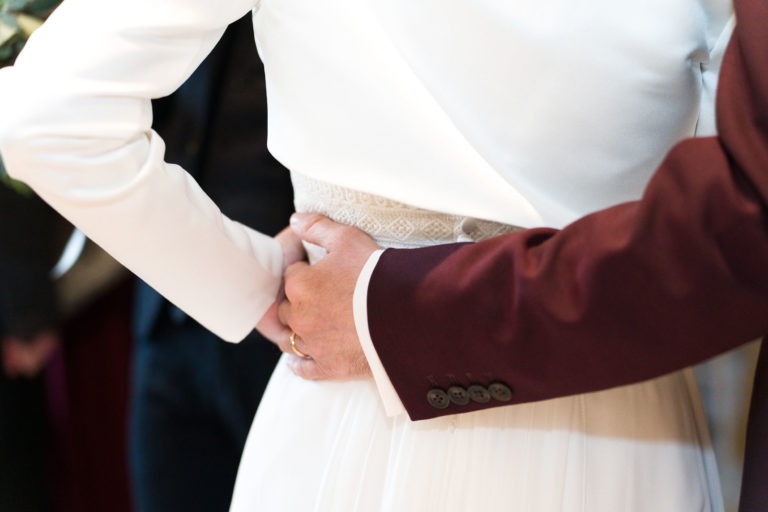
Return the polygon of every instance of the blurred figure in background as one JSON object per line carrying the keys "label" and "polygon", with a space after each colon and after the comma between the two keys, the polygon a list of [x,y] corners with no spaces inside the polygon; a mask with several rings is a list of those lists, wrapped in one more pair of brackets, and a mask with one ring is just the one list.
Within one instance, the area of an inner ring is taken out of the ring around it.
{"label": "blurred figure in background", "polygon": [[[135,323],[136,349],[135,355],[131,428],[131,459],[135,506],[138,512],[196,511],[213,512],[228,510],[242,449],[259,400],[280,353],[276,347],[255,333],[238,345],[228,344],[209,332],[142,282],[137,292]],[[212,54],[175,94],[155,103],[155,127],[167,142],[167,160],[186,167],[228,217],[271,235],[286,226],[293,206],[289,175],[266,151],[266,106],[263,71],[255,53],[252,27],[248,16],[231,26]]]}
{"label": "blurred figure in background", "polygon": [[0,375],[0,512],[34,512],[51,510],[48,459],[48,422],[44,381],[40,373],[59,345],[58,324],[59,318],[51,272],[61,248],[57,243],[56,227],[59,216],[34,195],[22,195],[0,182],[0,338],[2,345],[2,371]]}
{"label": "blurred figure in background", "polygon": [[[58,324],[59,317],[51,271],[58,255],[55,233],[59,216],[32,193],[22,194],[0,179],[0,511],[6,512],[50,510],[52,505],[47,465],[48,421],[44,383],[40,373],[59,344]],[[43,1],[34,3],[30,1],[6,5],[1,2],[4,16],[0,41],[0,67],[12,64],[29,33],[55,2]],[[8,23],[20,13],[26,14],[25,23]],[[0,160],[0,178],[4,172]]]}

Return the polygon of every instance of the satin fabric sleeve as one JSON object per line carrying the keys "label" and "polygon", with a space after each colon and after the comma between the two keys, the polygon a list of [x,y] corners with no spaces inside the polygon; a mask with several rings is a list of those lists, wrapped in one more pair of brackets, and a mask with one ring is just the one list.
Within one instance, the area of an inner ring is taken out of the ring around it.
{"label": "satin fabric sleeve", "polygon": [[198,321],[223,338],[233,342],[247,335],[276,297],[283,265],[282,254],[277,242],[223,216],[215,205],[181,167],[164,161],[164,143],[152,129],[151,99],[167,95],[183,83],[220,38],[226,26],[254,8],[253,0],[66,0],[32,37],[14,66],[0,71],[0,152],[10,175],[28,183],[40,196],[125,265]]}
{"label": "satin fabric sleeve", "polygon": [[[717,107],[718,136],[686,140],[672,149],[654,176],[641,199],[591,214],[562,229],[529,229],[475,244],[458,244],[407,250],[387,250],[381,255],[368,288],[368,328],[378,356],[412,420],[603,389],[651,378],[695,363],[768,333],[768,244],[766,210],[768,203],[768,37],[762,22],[768,18],[768,3],[749,0],[736,2],[737,25],[721,70]],[[436,409],[429,406],[425,395],[430,388],[505,381],[513,390],[512,401]]]}

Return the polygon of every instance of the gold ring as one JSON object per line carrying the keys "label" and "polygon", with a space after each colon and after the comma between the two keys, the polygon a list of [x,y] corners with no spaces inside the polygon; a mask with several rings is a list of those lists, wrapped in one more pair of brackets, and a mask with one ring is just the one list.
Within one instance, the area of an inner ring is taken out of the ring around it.
{"label": "gold ring", "polygon": [[294,354],[302,358],[307,360],[312,359],[312,356],[303,352],[297,348],[296,343],[296,334],[293,330],[289,337],[291,348]]}

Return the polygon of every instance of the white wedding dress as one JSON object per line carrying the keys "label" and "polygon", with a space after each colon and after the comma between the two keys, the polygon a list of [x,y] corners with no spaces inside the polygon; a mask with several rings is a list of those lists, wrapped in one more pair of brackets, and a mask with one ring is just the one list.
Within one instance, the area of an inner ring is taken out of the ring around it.
{"label": "white wedding dress", "polygon": [[[692,24],[691,12],[703,4],[665,0],[648,4],[596,2],[598,15],[568,2],[450,2],[431,0],[400,2],[307,2],[303,0],[263,0],[254,21],[270,94],[270,149],[292,169],[297,211],[317,211],[370,233],[381,246],[408,247],[485,238],[510,230],[509,225],[563,225],[585,212],[638,196],[645,179],[669,146],[682,135],[711,130],[711,81],[705,70],[716,67],[716,48],[727,40],[727,3],[707,2],[704,25]],[[689,371],[609,391],[415,422],[402,415],[387,417],[373,381],[304,382],[279,363],[256,416],[241,463],[231,512],[269,511],[656,512],[722,511],[722,502],[713,458],[695,384]],[[323,66],[343,66],[339,74],[322,74]],[[290,19],[307,32],[300,42]],[[543,66],[535,58],[552,59],[559,65]],[[595,38],[582,46],[586,26]],[[313,55],[309,65],[294,55]]]}
{"label": "white wedding dress", "polygon": [[[370,232],[382,245],[411,246],[485,238],[517,226],[562,226],[589,212],[638,197],[664,154],[678,139],[714,130],[713,96],[719,62],[732,28],[730,4],[724,0],[249,0],[68,0],[32,38],[14,67],[0,70],[0,149],[9,174],[23,180],[117,259],[222,338],[235,341],[249,332],[273,301],[281,282],[282,254],[276,241],[225,218],[182,168],[164,162],[163,141],[151,128],[150,99],[172,92],[207,54],[227,25],[252,9],[256,39],[267,77],[270,151],[295,174],[297,209],[322,212]],[[381,381],[309,382],[297,378],[279,364],[256,416],[241,463],[231,511],[342,512],[460,511],[465,512],[721,512],[722,506],[708,438],[694,384],[688,371],[609,391],[415,422],[384,412]]]}
{"label": "white wedding dress", "polygon": [[[253,424],[240,466],[231,512],[274,511],[342,511],[571,512],[681,512],[722,510],[716,469],[692,372],[686,371],[644,383],[591,394],[413,422],[404,415],[386,417],[373,381],[313,382],[295,377],[281,360],[272,377]],[[512,230],[501,224],[420,210],[376,196],[322,183],[293,173],[297,210],[323,212],[336,220],[365,229],[384,247],[406,247],[485,238]]]}

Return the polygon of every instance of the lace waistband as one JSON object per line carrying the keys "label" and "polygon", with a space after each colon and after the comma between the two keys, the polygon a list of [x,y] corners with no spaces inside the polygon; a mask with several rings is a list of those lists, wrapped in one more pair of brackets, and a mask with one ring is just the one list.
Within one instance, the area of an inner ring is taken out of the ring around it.
{"label": "lace waistband", "polygon": [[445,243],[478,241],[520,229],[521,228],[486,220],[425,210],[375,195],[358,191],[316,180],[297,173],[291,173],[296,211],[319,213],[327,216],[337,222],[356,227],[366,232],[382,247],[409,248]]}

